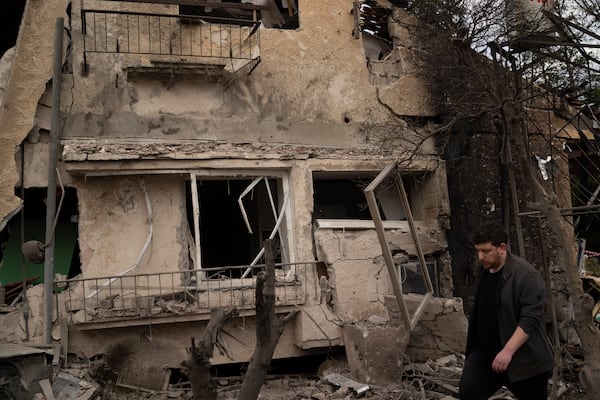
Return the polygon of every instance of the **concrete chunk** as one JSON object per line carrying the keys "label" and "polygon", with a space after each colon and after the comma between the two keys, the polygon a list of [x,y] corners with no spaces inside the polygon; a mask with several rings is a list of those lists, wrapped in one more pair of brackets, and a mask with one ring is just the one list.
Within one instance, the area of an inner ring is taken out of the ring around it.
{"label": "concrete chunk", "polygon": [[308,349],[318,347],[336,346],[342,344],[342,328],[338,325],[332,322],[337,317],[324,305],[302,306],[301,311],[296,318],[295,327],[296,345],[303,349]]}
{"label": "concrete chunk", "polygon": [[344,325],[343,330],[344,341],[349,367],[353,376],[359,381],[371,384],[384,384],[401,381],[403,366],[402,360],[407,343],[407,333],[403,328],[378,325]]}
{"label": "concrete chunk", "polygon": [[[450,355],[463,353],[466,345],[467,328],[468,322],[463,310],[462,299],[458,298],[451,299],[432,297],[425,308],[420,320],[411,335],[406,352],[415,362],[423,362],[429,359],[435,359]],[[403,326],[397,300],[394,296],[386,296],[385,301],[390,320],[390,326]],[[411,316],[422,300],[422,295],[410,294],[403,296]]]}

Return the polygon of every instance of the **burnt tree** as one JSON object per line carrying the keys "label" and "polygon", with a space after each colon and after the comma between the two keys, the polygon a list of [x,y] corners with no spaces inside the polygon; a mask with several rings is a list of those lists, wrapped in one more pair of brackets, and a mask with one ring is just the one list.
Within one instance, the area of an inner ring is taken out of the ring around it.
{"label": "burnt tree", "polygon": [[256,347],[246,373],[237,400],[253,400],[257,399],[264,381],[276,347],[285,325],[297,313],[294,311],[279,320],[275,313],[275,265],[274,261],[275,241],[267,239],[264,243],[265,249],[265,271],[258,272],[255,295],[256,315]]}
{"label": "burnt tree", "polygon": [[226,312],[222,309],[212,309],[210,320],[204,332],[200,343],[196,346],[194,338],[191,338],[191,347],[187,349],[188,359],[181,364],[188,370],[187,374],[192,388],[193,398],[196,400],[217,400],[217,394],[216,387],[211,379],[210,370],[211,366],[210,359],[213,355],[214,347],[218,347],[222,354],[228,355],[222,340],[221,334],[224,324],[232,318],[238,315],[237,308]]}

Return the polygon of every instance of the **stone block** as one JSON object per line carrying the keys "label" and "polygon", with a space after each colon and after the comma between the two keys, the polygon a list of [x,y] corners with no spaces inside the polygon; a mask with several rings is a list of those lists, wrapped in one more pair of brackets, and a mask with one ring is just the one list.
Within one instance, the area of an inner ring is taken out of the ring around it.
{"label": "stone block", "polygon": [[379,325],[344,325],[343,330],[343,336],[349,368],[354,378],[361,382],[380,385],[400,381],[403,373],[403,365],[402,361],[407,343],[408,338],[404,328]]}

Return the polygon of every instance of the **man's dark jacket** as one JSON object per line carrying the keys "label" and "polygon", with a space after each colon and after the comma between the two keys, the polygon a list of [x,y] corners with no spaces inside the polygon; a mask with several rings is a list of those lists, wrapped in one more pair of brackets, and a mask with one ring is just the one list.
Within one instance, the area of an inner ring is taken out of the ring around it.
{"label": "man's dark jacket", "polygon": [[[509,340],[518,325],[529,335],[528,339],[515,353],[508,368],[508,377],[510,382],[514,382],[529,378],[551,370],[553,366],[553,353],[547,338],[544,319],[544,308],[546,300],[545,283],[539,272],[526,261],[507,252],[507,258],[504,266],[499,273],[502,273],[498,287],[497,313],[499,329],[499,334],[502,346]],[[469,324],[466,353],[467,357],[475,344],[475,333],[477,309],[474,309],[471,314]],[[476,292],[475,308],[477,306],[477,299],[478,293]],[[479,279],[477,285],[479,288]]]}

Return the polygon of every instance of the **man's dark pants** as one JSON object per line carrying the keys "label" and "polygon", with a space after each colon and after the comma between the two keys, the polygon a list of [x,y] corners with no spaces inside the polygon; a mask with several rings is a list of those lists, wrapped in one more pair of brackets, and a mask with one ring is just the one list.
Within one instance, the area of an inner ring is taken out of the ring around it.
{"label": "man's dark pants", "polygon": [[462,400],[487,400],[499,389],[504,385],[510,390],[517,399],[522,400],[547,400],[547,395],[549,372],[545,372],[541,374],[528,379],[512,383],[508,383],[508,378],[506,373],[495,373],[491,368],[492,362],[482,355],[479,349],[474,349],[469,355],[466,360],[459,386],[459,398]]}

